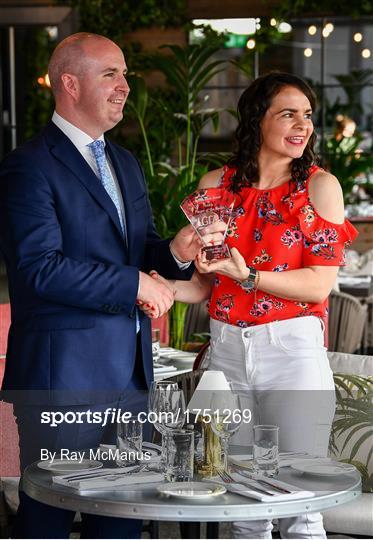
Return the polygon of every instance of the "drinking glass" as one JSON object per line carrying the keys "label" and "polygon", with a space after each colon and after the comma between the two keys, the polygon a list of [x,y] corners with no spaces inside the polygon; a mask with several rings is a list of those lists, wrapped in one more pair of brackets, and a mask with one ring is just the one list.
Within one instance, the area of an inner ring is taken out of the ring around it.
{"label": "drinking glass", "polygon": [[119,450],[119,454],[116,463],[119,467],[124,467],[138,464],[142,448],[142,423],[139,422],[137,418],[133,416],[125,422],[118,423],[117,428],[117,449]]}
{"label": "drinking glass", "polygon": [[185,429],[173,429],[167,435],[167,455],[165,475],[166,479],[171,482],[184,482],[191,481],[193,477],[194,455],[194,431]]}
{"label": "drinking glass", "polygon": [[223,464],[225,471],[229,472],[228,464],[229,444],[230,437],[238,430],[242,421],[242,415],[240,399],[238,394],[234,392],[231,384],[229,382],[230,390],[224,390],[213,392],[211,398],[211,427],[213,431],[221,440],[224,459]]}
{"label": "drinking glass", "polygon": [[152,410],[152,408],[154,397],[154,393],[156,388],[162,388],[166,390],[167,389],[172,390],[170,389],[178,390],[178,384],[175,382],[165,380],[161,380],[159,381],[153,381],[149,389],[148,400],[148,410]]}
{"label": "drinking glass", "polygon": [[253,427],[254,431],[253,458],[254,470],[259,474],[271,477],[278,474],[279,466],[279,454],[278,447],[279,427],[272,425],[257,425]]}
{"label": "drinking glass", "polygon": [[153,363],[156,364],[159,362],[160,356],[160,331],[157,327],[157,329],[153,328],[152,331],[152,351]]}
{"label": "drinking glass", "polygon": [[183,392],[178,387],[177,383],[172,383],[165,381],[160,381],[151,386],[149,398],[149,411],[154,413],[154,417],[153,424],[155,428],[162,436],[162,452],[160,466],[161,470],[165,470],[166,458],[166,454],[167,434],[170,430],[180,428],[184,425],[185,417],[185,401]]}

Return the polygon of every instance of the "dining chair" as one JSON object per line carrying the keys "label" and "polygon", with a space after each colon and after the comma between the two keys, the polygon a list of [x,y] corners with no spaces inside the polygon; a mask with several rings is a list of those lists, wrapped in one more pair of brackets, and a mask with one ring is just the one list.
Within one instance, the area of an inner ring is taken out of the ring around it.
{"label": "dining chair", "polygon": [[365,326],[363,334],[363,353],[373,355],[373,294],[372,294],[366,298],[361,299],[361,303],[367,307],[367,314]]}
{"label": "dining chair", "polygon": [[367,307],[363,305],[354,297],[348,294],[332,290],[329,299],[328,343],[328,350],[333,351],[349,353],[353,353],[361,347],[363,334],[367,318]]}
{"label": "dining chair", "polygon": [[209,332],[209,325],[210,317],[206,305],[206,301],[195,304],[189,304],[186,314],[184,328],[184,337],[185,341],[190,341],[192,334]]}
{"label": "dining chair", "polygon": [[169,379],[172,381],[178,383],[180,389],[183,391],[185,399],[185,403],[188,404],[201,378],[204,371],[203,369],[197,369],[197,370],[184,373],[175,376]]}

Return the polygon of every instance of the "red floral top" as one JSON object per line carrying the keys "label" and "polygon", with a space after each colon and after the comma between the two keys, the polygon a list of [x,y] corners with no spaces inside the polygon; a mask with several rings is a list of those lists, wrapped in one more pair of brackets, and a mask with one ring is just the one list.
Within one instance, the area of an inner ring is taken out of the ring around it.
{"label": "red floral top", "polygon": [[[281,272],[311,266],[344,266],[344,245],[352,242],[357,235],[356,230],[347,219],[343,224],[334,224],[320,217],[310,202],[308,190],[310,176],[320,169],[316,166],[312,166],[307,180],[296,185],[290,181],[274,188],[263,190],[252,187],[243,188],[237,197],[233,216],[226,240],[229,247],[236,247],[245,259],[246,264],[263,271]],[[327,301],[321,304],[309,303],[289,300],[269,294],[258,289],[257,293],[245,291],[238,282],[217,273],[209,306],[210,317],[236,326],[245,327],[302,316],[314,315],[322,318],[326,316]],[[236,169],[225,166],[220,186],[226,189]]]}

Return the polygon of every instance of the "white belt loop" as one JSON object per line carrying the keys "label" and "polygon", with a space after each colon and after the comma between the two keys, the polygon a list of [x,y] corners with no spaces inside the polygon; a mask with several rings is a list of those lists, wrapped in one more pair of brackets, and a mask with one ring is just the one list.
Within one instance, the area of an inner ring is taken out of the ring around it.
{"label": "white belt loop", "polygon": [[272,346],[275,342],[273,331],[273,324],[271,323],[266,324],[269,338],[269,342]]}
{"label": "white belt loop", "polygon": [[325,334],[325,324],[322,318],[320,316],[319,319],[321,326],[323,334]]}
{"label": "white belt loop", "polygon": [[220,337],[221,342],[223,343],[224,340],[227,327],[227,324],[223,324],[221,328]]}

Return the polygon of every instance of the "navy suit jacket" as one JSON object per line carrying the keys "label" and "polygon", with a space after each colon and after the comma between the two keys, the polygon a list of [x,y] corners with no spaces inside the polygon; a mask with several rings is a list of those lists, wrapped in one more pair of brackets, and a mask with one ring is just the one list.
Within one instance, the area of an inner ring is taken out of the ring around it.
{"label": "navy suit jacket", "polygon": [[[39,402],[43,402],[53,394],[56,403],[86,403],[110,401],[115,393],[122,393],[131,378],[135,362],[136,338],[135,302],[138,290],[138,269],[145,271],[155,268],[164,276],[185,279],[190,276],[191,270],[186,273],[180,271],[169,250],[169,241],[159,239],[155,229],[143,174],[139,164],[132,154],[107,140],[107,150],[116,172],[125,207],[128,245],[124,241],[116,209],[99,180],[76,148],[57,126],[50,122],[42,134],[10,154],[0,166],[0,247],[7,267],[12,319],[9,336],[3,390],[41,391]],[[142,356],[145,375],[148,383],[153,377],[149,319],[140,311]]]}

